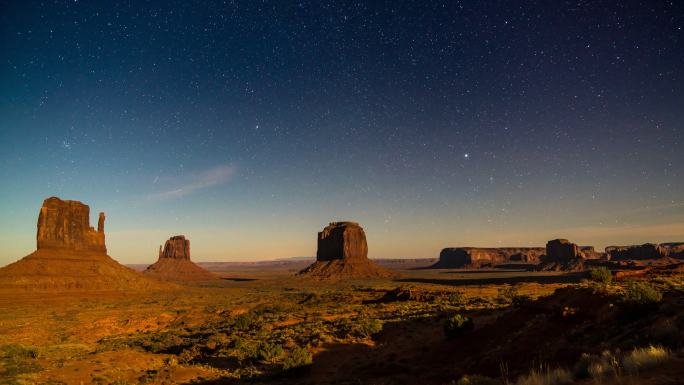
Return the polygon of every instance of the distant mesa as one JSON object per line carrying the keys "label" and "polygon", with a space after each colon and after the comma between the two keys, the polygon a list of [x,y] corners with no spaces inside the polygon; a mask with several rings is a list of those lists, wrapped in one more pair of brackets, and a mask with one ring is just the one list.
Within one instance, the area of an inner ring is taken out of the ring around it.
{"label": "distant mesa", "polygon": [[159,254],[157,262],[149,266],[143,273],[163,280],[172,281],[205,281],[218,279],[218,277],[197,265],[190,260],[190,241],[183,235],[175,235],[166,241],[163,248],[159,246]]}
{"label": "distant mesa", "polygon": [[78,201],[62,200],[56,197],[50,197],[44,201],[39,213],[37,225],[37,250],[20,260],[0,269],[0,289],[51,291],[78,290],[143,290],[167,287],[160,282],[146,278],[133,270],[119,264],[107,255],[104,226],[105,214],[99,213],[97,230],[90,226],[89,217],[89,206]]}
{"label": "distant mesa", "polygon": [[669,255],[669,251],[667,247],[657,244],[647,243],[642,245],[622,246],[612,246],[606,247],[606,252],[609,256],[611,260],[636,260],[655,259],[667,257]]}
{"label": "distant mesa", "polygon": [[453,248],[444,248],[440,253],[439,261],[432,266],[432,268],[440,269],[457,268],[474,268],[493,267],[504,264],[513,263],[525,263],[530,264],[538,262],[540,257],[544,254],[546,248],[538,247],[519,247],[489,248],[463,247]]}
{"label": "distant mesa", "polygon": [[333,280],[353,278],[384,278],[393,277],[397,274],[379,266],[368,259],[368,248],[364,230],[357,222],[332,222],[318,233],[316,261],[311,265],[297,274],[301,276],[324,280]]}
{"label": "distant mesa", "polygon": [[593,251],[593,247],[581,247],[573,243],[566,239],[555,239],[547,242],[546,247],[546,253],[537,269],[543,271],[584,271],[584,260],[586,256],[582,250],[584,248],[589,252]]}

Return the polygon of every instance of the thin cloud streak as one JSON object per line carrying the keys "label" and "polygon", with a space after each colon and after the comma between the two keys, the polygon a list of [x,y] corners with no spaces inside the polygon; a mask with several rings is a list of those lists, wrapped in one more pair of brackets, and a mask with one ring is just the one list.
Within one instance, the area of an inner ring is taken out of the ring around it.
{"label": "thin cloud streak", "polygon": [[232,165],[223,165],[194,175],[183,183],[171,189],[150,194],[146,196],[147,200],[152,201],[169,200],[181,198],[211,187],[227,183],[233,178],[237,171],[236,167]]}

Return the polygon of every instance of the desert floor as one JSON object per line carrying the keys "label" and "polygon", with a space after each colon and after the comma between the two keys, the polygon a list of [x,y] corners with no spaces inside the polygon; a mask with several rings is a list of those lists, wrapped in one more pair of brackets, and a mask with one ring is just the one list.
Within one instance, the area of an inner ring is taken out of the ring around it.
{"label": "desert floor", "polygon": [[[98,384],[253,383],[400,384],[449,384],[471,374],[481,374],[509,384],[532,370],[560,367],[575,370],[580,353],[593,354],[659,342],[658,337],[670,342],[671,358],[654,371],[616,375],[615,383],[678,383],[684,366],[679,350],[684,322],[681,277],[667,277],[657,281],[665,294],[659,308],[633,317],[617,311],[622,284],[599,287],[586,281],[586,274],[485,271],[422,270],[401,270],[402,278],[328,283],[293,278],[292,271],[222,271],[220,281],[179,286],[172,291],[140,293],[0,293],[0,383]],[[444,320],[458,312],[473,319],[474,329],[454,338],[445,339]],[[556,289],[570,287],[553,294]]]}

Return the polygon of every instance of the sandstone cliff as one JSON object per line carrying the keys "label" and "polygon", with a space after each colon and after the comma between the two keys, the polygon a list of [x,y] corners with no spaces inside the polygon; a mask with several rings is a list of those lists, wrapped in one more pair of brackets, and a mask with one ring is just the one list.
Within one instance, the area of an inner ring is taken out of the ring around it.
{"label": "sandstone cliff", "polygon": [[205,281],[218,279],[217,276],[198,266],[190,260],[190,241],[183,235],[172,236],[168,241],[166,241],[163,249],[160,245],[158,261],[146,268],[143,273],[167,281]]}
{"label": "sandstone cliff", "polygon": [[509,263],[536,263],[546,250],[540,247],[528,247],[481,248],[473,247],[461,247],[459,248],[445,248],[440,252],[439,261],[432,266],[432,268],[470,268],[493,267],[497,265]]}
{"label": "sandstone cliff", "polygon": [[377,265],[368,259],[368,250],[365,232],[357,222],[332,222],[317,234],[317,257],[316,262],[298,273],[299,276],[325,280],[335,280],[353,278],[372,278],[393,277],[397,275],[395,272],[388,270]]}
{"label": "sandstone cliff", "polygon": [[54,197],[45,200],[39,212],[37,226],[37,250],[20,260],[0,269],[0,290],[15,293],[19,291],[69,291],[73,290],[88,291],[128,291],[158,289],[165,289],[170,287],[155,280],[149,279],[127,267],[121,265],[106,254],[104,225],[105,219],[104,213],[99,214],[97,231],[89,224],[89,207],[81,202],[64,200]]}

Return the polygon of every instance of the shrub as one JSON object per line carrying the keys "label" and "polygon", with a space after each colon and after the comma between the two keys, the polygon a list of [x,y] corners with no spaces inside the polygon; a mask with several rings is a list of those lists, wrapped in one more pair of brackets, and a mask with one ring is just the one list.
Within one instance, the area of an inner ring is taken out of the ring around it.
{"label": "shrub", "polygon": [[379,333],[382,329],[382,322],[377,319],[369,318],[359,318],[356,325],[355,330],[356,334],[361,337],[365,338],[369,338],[374,334]]}
{"label": "shrub", "polygon": [[474,325],[472,319],[466,316],[459,314],[457,314],[447,319],[444,325],[444,331],[445,335],[448,339],[452,339],[465,332],[473,329]]}
{"label": "shrub", "polygon": [[498,288],[498,295],[496,301],[500,304],[512,304],[515,297],[519,295],[518,289],[513,286],[508,287]]}
{"label": "shrub", "polygon": [[628,286],[621,299],[623,303],[633,306],[642,307],[651,307],[657,305],[662,299],[662,295],[658,289],[645,282],[634,282]]}
{"label": "shrub", "polygon": [[584,378],[589,377],[595,380],[599,380],[606,377],[616,375],[619,373],[619,359],[609,351],[607,350],[600,355],[583,354],[575,366],[575,375],[580,378]]}
{"label": "shrub", "polygon": [[608,286],[612,281],[612,274],[610,270],[603,266],[602,266],[589,270],[589,276],[590,280],[594,282],[603,284]]}
{"label": "shrub", "polygon": [[274,363],[279,361],[284,354],[284,350],[281,345],[277,344],[267,343],[261,343],[257,349],[257,356],[260,361],[267,363]]}
{"label": "shrub", "polygon": [[464,376],[455,383],[455,385],[501,385],[501,381],[488,377],[477,375],[470,376]]}
{"label": "shrub", "polygon": [[623,366],[628,372],[633,373],[639,370],[654,367],[669,359],[670,359],[670,352],[666,349],[660,346],[651,346],[653,345],[643,348],[637,348],[626,354],[622,359]]}
{"label": "shrub", "polygon": [[448,295],[448,300],[452,306],[458,306],[462,307],[467,305],[468,301],[466,296],[461,292],[453,292]]}
{"label": "shrub", "polygon": [[529,303],[532,302],[532,297],[528,295],[522,295],[518,294],[520,295],[516,295],[513,297],[511,302],[512,306],[519,307]]}
{"label": "shrub", "polygon": [[256,315],[251,313],[244,313],[235,317],[233,322],[235,328],[241,331],[249,331],[253,329],[259,328],[261,326],[261,322],[260,318]]}
{"label": "shrub", "polygon": [[554,369],[538,370],[532,370],[529,374],[521,376],[516,380],[516,385],[552,385],[571,384],[573,381],[571,374],[567,370],[559,368]]}
{"label": "shrub", "polygon": [[307,349],[297,346],[290,353],[286,358],[283,363],[283,370],[290,370],[310,365],[312,363],[313,357],[311,353]]}

